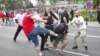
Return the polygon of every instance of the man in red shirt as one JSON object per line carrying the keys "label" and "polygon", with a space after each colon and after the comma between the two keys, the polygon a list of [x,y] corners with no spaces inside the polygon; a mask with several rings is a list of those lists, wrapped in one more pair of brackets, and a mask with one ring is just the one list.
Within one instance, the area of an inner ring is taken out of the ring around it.
{"label": "man in red shirt", "polygon": [[29,9],[23,20],[22,24],[23,28],[23,30],[26,36],[28,37],[29,33],[30,34],[34,27],[34,22],[32,18],[31,20],[31,17],[33,13],[32,14],[32,9]]}
{"label": "man in red shirt", "polygon": [[[44,34],[50,34],[56,36],[57,36],[59,35],[51,31],[41,27],[42,24],[40,23],[45,22],[41,19],[42,18],[38,16],[40,15],[34,14],[34,12],[32,8],[30,8],[27,12],[27,13],[24,18],[23,20],[23,24],[22,22],[24,32],[29,39],[31,39],[34,44],[36,49],[40,56],[41,55],[43,54],[40,52],[39,45],[39,41],[37,37],[37,35]],[[36,24],[37,23],[39,24]],[[41,24],[41,25],[40,26],[40,24]]]}
{"label": "man in red shirt", "polygon": [[14,12],[11,10],[9,14],[9,19],[10,23],[8,24],[13,25],[14,25],[13,19],[14,17]]}
{"label": "man in red shirt", "polygon": [[2,26],[4,24],[5,18],[6,15],[1,11],[0,12],[0,19],[2,19]]}

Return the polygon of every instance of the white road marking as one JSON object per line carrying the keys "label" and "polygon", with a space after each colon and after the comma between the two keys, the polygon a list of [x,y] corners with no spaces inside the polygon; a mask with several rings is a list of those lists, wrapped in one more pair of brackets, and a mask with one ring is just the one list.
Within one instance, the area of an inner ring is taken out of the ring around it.
{"label": "white road marking", "polygon": [[[98,38],[100,38],[100,36],[88,35],[87,36],[87,37]],[[75,35],[72,33],[67,33],[70,35]]]}
{"label": "white road marking", "polygon": [[[70,51],[63,50],[63,52],[74,54],[82,56],[88,56],[90,55],[79,53],[78,53]],[[60,49],[56,49],[54,50],[60,51]]]}

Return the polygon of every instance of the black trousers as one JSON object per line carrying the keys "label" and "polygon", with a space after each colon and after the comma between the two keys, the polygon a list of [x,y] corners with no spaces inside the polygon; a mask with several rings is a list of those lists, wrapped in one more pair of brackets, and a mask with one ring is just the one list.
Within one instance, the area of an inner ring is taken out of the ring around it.
{"label": "black trousers", "polygon": [[22,26],[18,25],[17,30],[14,36],[14,40],[16,41],[18,35],[23,28]]}
{"label": "black trousers", "polygon": [[[52,25],[46,25],[45,27],[50,30],[54,31],[54,26]],[[50,37],[50,41],[52,42],[54,38],[54,36],[48,34],[46,35],[45,36],[47,40],[48,38],[49,35]]]}
{"label": "black trousers", "polygon": [[98,15],[97,20],[100,25],[100,16],[99,17]]}
{"label": "black trousers", "polygon": [[9,17],[6,17],[6,26],[9,22]]}
{"label": "black trousers", "polygon": [[5,19],[3,18],[2,20],[4,24]]}
{"label": "black trousers", "polygon": [[40,34],[39,36],[41,37],[41,46],[40,50],[43,50],[46,42],[46,39],[45,35]]}
{"label": "black trousers", "polygon": [[[22,26],[18,25],[17,30],[15,34],[13,39],[14,39],[15,42],[16,40],[18,35],[23,28]],[[29,41],[30,41],[29,37],[28,40]]]}

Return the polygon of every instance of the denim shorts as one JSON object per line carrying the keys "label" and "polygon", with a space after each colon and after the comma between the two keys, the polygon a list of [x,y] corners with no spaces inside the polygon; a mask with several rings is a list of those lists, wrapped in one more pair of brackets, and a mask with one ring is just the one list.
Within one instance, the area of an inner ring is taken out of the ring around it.
{"label": "denim shorts", "polygon": [[47,25],[44,27],[50,30],[54,30],[54,26],[52,25]]}
{"label": "denim shorts", "polygon": [[49,30],[48,30],[45,28],[43,28],[39,26],[37,26],[37,28],[36,26],[28,36],[32,41],[34,43],[35,47],[38,47],[39,45],[39,41],[37,36],[41,34],[49,34]]}

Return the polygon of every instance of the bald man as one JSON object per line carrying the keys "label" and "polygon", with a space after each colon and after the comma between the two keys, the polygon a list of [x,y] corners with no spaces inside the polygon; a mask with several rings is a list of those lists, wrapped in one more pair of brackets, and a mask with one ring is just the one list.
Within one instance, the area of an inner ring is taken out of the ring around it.
{"label": "bald man", "polygon": [[89,50],[88,49],[86,41],[86,35],[87,29],[84,19],[81,14],[80,11],[76,11],[75,14],[75,16],[71,22],[71,23],[76,25],[77,29],[76,34],[75,32],[74,41],[73,39],[74,47],[73,45],[72,49],[77,49],[78,47],[77,42],[77,38],[81,37],[83,43],[85,48],[85,50]]}

